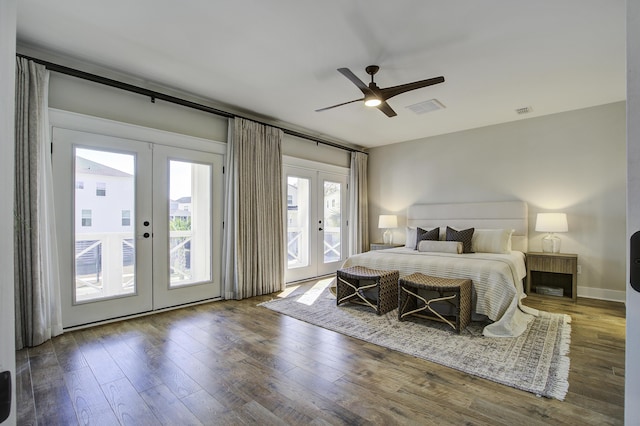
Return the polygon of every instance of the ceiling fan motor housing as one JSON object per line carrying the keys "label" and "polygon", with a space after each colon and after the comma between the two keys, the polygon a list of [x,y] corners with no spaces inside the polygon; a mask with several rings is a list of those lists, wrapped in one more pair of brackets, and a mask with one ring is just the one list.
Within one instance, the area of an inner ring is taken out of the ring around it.
{"label": "ceiling fan motor housing", "polygon": [[379,66],[375,65],[370,65],[366,67],[365,70],[367,73],[373,77],[378,71],[379,70]]}

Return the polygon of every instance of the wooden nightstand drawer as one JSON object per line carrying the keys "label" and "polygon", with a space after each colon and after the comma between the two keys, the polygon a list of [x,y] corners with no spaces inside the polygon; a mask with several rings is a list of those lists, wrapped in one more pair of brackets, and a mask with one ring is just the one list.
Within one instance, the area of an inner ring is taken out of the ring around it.
{"label": "wooden nightstand drawer", "polygon": [[536,256],[532,256],[527,259],[529,265],[529,269],[537,271],[573,274],[576,267],[576,259],[574,258],[546,257]]}

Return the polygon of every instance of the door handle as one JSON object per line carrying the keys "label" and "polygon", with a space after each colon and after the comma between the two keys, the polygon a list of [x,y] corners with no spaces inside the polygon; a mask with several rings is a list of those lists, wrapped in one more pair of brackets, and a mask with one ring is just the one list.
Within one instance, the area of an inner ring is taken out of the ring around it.
{"label": "door handle", "polygon": [[323,229],[324,228],[320,227],[319,226],[318,231],[323,231]]}
{"label": "door handle", "polygon": [[630,268],[630,283],[633,289],[640,292],[640,231],[637,231],[631,236],[630,241],[630,258],[629,262]]}
{"label": "door handle", "polygon": [[148,238],[150,237],[150,233],[146,232],[148,233],[144,233],[143,236],[144,238]]}

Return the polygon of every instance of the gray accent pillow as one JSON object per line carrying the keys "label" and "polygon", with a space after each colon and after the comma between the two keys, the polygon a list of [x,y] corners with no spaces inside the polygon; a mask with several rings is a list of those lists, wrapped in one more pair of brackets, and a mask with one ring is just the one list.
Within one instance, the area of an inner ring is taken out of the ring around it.
{"label": "gray accent pillow", "polygon": [[474,228],[467,229],[458,231],[454,229],[447,226],[446,231],[446,241],[458,241],[463,243],[463,253],[473,253],[472,248],[472,239],[474,231]]}
{"label": "gray accent pillow", "polygon": [[415,250],[418,250],[418,247],[421,241],[425,240],[434,241],[438,241],[440,232],[439,227],[433,229],[428,231],[418,227],[416,231],[417,231],[416,243]]}

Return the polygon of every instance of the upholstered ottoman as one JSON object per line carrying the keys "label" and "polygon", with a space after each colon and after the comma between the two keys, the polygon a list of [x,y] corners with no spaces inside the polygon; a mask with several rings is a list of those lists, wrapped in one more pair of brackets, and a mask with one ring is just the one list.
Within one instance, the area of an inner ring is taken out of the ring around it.
{"label": "upholstered ottoman", "polygon": [[[336,301],[338,306],[344,302],[360,303],[371,307],[379,315],[389,312],[397,307],[398,295],[398,285],[399,271],[376,270],[361,266],[355,266],[338,270],[336,274],[337,276],[337,296]],[[365,292],[375,294],[375,298],[367,297]]]}
{"label": "upholstered ottoman", "polygon": [[[434,277],[419,273],[415,273],[399,279],[398,306],[398,320],[403,321],[408,315],[415,315],[446,323],[459,333],[471,322],[472,302],[472,284],[470,279],[450,279]],[[431,305],[438,302],[447,302],[455,306],[455,322],[436,311]],[[437,292],[438,296],[429,299],[418,295],[421,290]]]}

